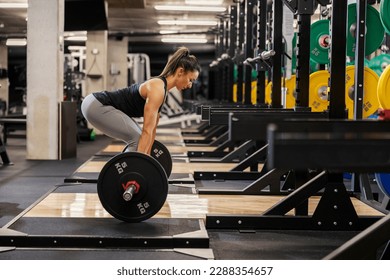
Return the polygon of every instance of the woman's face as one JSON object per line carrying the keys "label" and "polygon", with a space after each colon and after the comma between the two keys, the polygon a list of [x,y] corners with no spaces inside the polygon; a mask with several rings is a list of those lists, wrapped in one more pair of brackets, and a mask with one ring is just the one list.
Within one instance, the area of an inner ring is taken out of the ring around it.
{"label": "woman's face", "polygon": [[178,69],[178,76],[176,84],[176,88],[181,91],[192,87],[192,85],[198,77],[199,76],[199,72],[197,71],[192,71],[184,72],[184,70],[185,69],[182,68]]}

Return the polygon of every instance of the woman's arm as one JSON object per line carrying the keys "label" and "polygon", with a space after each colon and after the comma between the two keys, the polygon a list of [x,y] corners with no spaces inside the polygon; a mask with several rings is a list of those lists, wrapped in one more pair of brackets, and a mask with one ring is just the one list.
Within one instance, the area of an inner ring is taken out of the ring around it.
{"label": "woman's arm", "polygon": [[154,143],[157,125],[159,120],[159,109],[164,100],[164,84],[160,80],[156,81],[152,81],[146,85],[147,94],[146,103],[144,109],[144,118],[143,127],[137,150],[139,152],[150,154],[153,143]]}

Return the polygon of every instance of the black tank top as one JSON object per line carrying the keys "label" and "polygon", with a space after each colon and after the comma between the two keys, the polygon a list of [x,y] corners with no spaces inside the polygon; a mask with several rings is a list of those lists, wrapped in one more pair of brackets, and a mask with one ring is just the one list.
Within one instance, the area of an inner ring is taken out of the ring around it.
{"label": "black tank top", "polygon": [[[123,112],[130,117],[142,117],[144,113],[144,108],[146,101],[141,95],[139,91],[140,84],[133,84],[131,86],[113,91],[104,91],[93,93],[97,100],[98,100],[104,105],[109,105]],[[167,82],[165,77],[155,77],[161,79],[164,83],[164,99],[163,103],[165,102],[167,93]],[[160,113],[163,104],[159,107],[159,111]]]}

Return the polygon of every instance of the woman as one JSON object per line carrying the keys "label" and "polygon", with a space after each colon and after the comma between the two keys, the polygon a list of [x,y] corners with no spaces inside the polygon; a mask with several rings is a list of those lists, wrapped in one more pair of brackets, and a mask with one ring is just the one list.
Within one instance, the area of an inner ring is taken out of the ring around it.
{"label": "woman", "polygon": [[[98,92],[88,95],[82,102],[81,109],[84,116],[94,127],[109,136],[123,141],[127,143],[128,147],[127,151],[138,151],[149,155],[154,142],[161,109],[169,90],[175,87],[179,90],[183,90],[192,87],[193,82],[197,79],[200,71],[200,66],[195,56],[189,54],[189,50],[185,47],[181,47],[171,56],[162,72],[158,77],[154,77],[140,84],[134,84],[129,87],[110,92],[106,91]],[[142,130],[134,119],[134,117],[143,117],[144,119]]]}

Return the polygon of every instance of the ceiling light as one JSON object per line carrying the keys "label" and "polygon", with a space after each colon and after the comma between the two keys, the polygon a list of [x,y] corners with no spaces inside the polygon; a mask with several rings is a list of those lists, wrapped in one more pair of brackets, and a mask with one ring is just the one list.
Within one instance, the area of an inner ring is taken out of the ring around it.
{"label": "ceiling light", "polygon": [[7,39],[6,44],[8,46],[25,46],[27,45],[27,41],[26,38],[13,38],[15,39],[9,38],[11,39]]}
{"label": "ceiling light", "polygon": [[0,3],[0,8],[5,8],[3,9],[10,8],[8,9],[17,8],[21,8],[25,9],[28,8],[28,3]]}
{"label": "ceiling light", "polygon": [[159,33],[164,35],[165,34],[174,34],[179,32],[179,30],[160,30]]}
{"label": "ceiling light", "polygon": [[212,6],[191,6],[169,5],[157,5],[154,7],[156,10],[167,11],[192,11],[211,12],[222,12],[226,11],[226,8],[224,7]]}
{"label": "ceiling light", "polygon": [[68,50],[71,52],[85,52],[86,48],[85,46],[68,46]]}
{"label": "ceiling light", "polygon": [[66,37],[65,40],[68,41],[87,41],[87,36],[68,36],[70,37]]}
{"label": "ceiling light", "polygon": [[185,0],[185,4],[192,5],[220,5],[225,1],[221,0],[210,0],[206,1],[196,0]]}
{"label": "ceiling light", "polygon": [[192,38],[174,37],[170,37],[168,38],[163,38],[160,40],[164,43],[207,43],[208,40],[205,38]]}
{"label": "ceiling light", "polygon": [[217,25],[218,22],[214,20],[159,20],[157,23],[160,25],[190,25],[209,26],[213,26]]}

